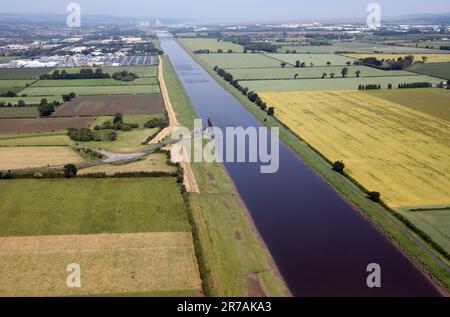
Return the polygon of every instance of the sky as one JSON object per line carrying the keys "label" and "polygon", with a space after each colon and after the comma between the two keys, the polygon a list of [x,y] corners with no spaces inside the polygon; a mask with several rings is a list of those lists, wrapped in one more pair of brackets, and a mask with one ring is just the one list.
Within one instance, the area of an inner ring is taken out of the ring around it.
{"label": "sky", "polygon": [[74,2],[80,4],[82,14],[95,15],[111,15],[168,18],[180,18],[204,22],[264,22],[275,21],[296,22],[317,20],[358,18],[367,16],[366,9],[368,4],[374,2],[380,4],[382,11],[382,16],[393,17],[419,13],[431,13],[450,12],[450,0],[434,0],[430,1],[416,0],[271,0],[71,0],[1,0],[0,13],[31,13],[54,14],[65,14],[67,4]]}

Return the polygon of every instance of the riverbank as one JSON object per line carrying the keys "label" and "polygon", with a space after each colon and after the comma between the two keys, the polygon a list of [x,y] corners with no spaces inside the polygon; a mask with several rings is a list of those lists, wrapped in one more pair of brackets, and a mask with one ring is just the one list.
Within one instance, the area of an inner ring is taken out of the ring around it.
{"label": "riverbank", "polygon": [[[228,176],[222,164],[193,163],[192,167],[201,193],[191,193],[187,195],[191,209],[192,223],[197,254],[204,289],[206,296],[289,296],[290,292],[278,271],[270,254],[258,234],[251,219],[232,182]],[[189,128],[193,128],[193,120],[198,117],[168,57],[164,55],[164,76],[170,99],[179,122]]]}
{"label": "riverbank", "polygon": [[376,228],[387,237],[405,254],[435,281],[439,281],[448,290],[450,287],[450,279],[448,271],[438,261],[448,262],[444,259],[424,241],[395,218],[383,207],[368,200],[364,192],[354,184],[344,177],[332,171],[327,161],[322,158],[304,142],[303,142],[275,119],[269,116],[258,108],[237,90],[226,82],[220,77],[210,68],[186,49],[185,49],[216,81],[230,93],[254,115],[260,122],[269,127],[278,127],[280,130],[280,138],[287,145],[334,189],[342,196],[366,216],[370,218],[372,224],[375,224]]}

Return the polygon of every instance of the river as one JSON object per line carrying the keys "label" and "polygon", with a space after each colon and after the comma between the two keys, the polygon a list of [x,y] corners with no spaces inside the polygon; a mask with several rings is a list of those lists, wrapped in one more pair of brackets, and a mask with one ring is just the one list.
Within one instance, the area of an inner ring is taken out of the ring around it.
{"label": "river", "polygon": [[[291,292],[295,296],[439,296],[438,292],[425,275],[389,241],[367,220],[289,149],[281,143],[280,148],[280,167],[278,172],[273,174],[260,174],[260,164],[252,163],[224,163],[225,167],[236,186],[241,197],[245,203],[260,234],[267,246]],[[161,40],[162,49],[169,57],[200,118],[207,122],[209,117],[217,127],[262,127],[261,123],[233,96],[222,87],[188,54],[173,40]],[[369,274],[366,270],[369,263],[378,263],[381,268],[381,288],[368,288],[366,281]]]}

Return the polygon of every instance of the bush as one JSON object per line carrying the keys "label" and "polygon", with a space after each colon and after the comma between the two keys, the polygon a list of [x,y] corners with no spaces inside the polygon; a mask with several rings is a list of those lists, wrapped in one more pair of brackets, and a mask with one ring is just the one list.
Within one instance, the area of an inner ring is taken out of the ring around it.
{"label": "bush", "polygon": [[341,173],[343,172],[345,168],[345,164],[341,161],[336,161],[333,165],[333,167],[332,167],[334,171]]}
{"label": "bush", "polygon": [[68,164],[64,166],[64,173],[65,177],[70,179],[71,178],[76,177],[78,171],[75,165],[72,164]]}
{"label": "bush", "polygon": [[382,195],[378,192],[373,191],[368,193],[368,198],[375,202],[380,202],[381,196]]}

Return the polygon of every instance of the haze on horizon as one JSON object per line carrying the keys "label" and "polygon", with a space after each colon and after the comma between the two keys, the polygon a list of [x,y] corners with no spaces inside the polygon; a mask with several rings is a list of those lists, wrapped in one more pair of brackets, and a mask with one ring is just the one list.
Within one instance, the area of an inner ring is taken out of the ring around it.
{"label": "haze on horizon", "polygon": [[380,4],[383,17],[395,17],[421,13],[433,13],[450,12],[450,0],[437,0],[426,2],[415,0],[380,0],[376,1],[366,0],[342,0],[338,2],[334,0],[313,1],[309,0],[226,0],[125,0],[38,0],[2,0],[1,13],[46,14],[66,14],[66,6],[73,1],[81,5],[82,14],[93,15],[128,16],[133,17],[149,17],[187,19],[199,22],[215,22],[219,23],[234,22],[290,21],[294,22],[318,20],[331,20],[362,19],[367,15],[366,8],[368,4],[374,2]]}

